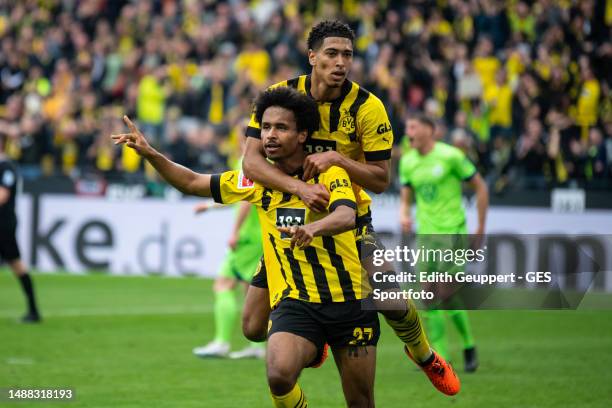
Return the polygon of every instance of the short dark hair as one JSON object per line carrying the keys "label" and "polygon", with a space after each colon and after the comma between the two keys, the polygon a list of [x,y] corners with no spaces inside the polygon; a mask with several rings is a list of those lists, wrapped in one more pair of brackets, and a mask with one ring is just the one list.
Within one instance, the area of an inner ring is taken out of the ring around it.
{"label": "short dark hair", "polygon": [[425,114],[421,113],[414,113],[416,114],[411,114],[408,119],[411,120],[415,120],[421,123],[422,124],[427,126],[434,130],[436,126],[434,120]]}
{"label": "short dark hair", "polygon": [[355,38],[355,34],[351,28],[347,24],[337,20],[324,20],[315,25],[310,31],[307,42],[308,49],[316,50],[321,46],[325,38],[330,37],[337,37],[348,38],[353,42]]}
{"label": "short dark hair", "polygon": [[263,115],[266,109],[273,106],[284,108],[293,112],[296,123],[296,127],[298,131],[302,131],[306,130],[310,137],[319,127],[319,116],[318,105],[313,99],[302,93],[292,88],[281,86],[261,92],[257,97],[254,103],[255,107],[255,117],[257,122],[261,123]]}

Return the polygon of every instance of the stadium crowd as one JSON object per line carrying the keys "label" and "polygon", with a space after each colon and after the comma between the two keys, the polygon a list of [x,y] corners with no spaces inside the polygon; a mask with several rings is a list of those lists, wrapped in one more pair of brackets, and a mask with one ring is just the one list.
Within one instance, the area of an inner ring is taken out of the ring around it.
{"label": "stadium crowd", "polygon": [[396,139],[395,159],[409,147],[403,136],[404,121],[410,112],[423,111],[437,119],[438,137],[465,150],[495,192],[514,187],[531,188],[572,185],[594,188],[612,188],[612,27],[612,0],[454,0],[374,1],[236,0],[232,1],[194,0],[0,0],[0,132],[8,136],[8,154],[18,161],[26,179],[60,173],[76,179],[99,173],[108,179],[155,177],[130,148],[116,149],[108,135],[123,131],[122,114],[135,118],[142,129],[171,159],[202,172],[219,172],[235,164],[239,133],[243,132],[253,96],[268,85],[309,71],[305,35],[312,24],[320,19],[337,17],[349,23],[356,33],[355,55],[350,78],[376,94],[386,105]]}

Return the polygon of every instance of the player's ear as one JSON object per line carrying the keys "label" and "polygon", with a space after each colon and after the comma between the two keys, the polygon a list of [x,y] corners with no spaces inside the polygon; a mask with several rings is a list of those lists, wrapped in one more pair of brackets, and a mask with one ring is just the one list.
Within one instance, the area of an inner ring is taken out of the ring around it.
{"label": "player's ear", "polygon": [[310,49],[308,51],[308,55],[309,63],[311,66],[315,66],[316,62],[316,53],[314,50]]}
{"label": "player's ear", "polygon": [[304,144],[308,136],[308,134],[307,130],[303,130],[303,131],[298,132],[298,141],[300,144]]}

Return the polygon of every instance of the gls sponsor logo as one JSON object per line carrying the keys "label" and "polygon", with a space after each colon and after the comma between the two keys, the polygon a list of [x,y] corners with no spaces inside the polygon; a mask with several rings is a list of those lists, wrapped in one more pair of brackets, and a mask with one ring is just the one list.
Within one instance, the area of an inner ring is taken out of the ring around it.
{"label": "gls sponsor logo", "polygon": [[341,187],[348,187],[351,185],[350,184],[347,179],[335,179],[337,180],[331,182],[330,185],[330,192],[333,192],[336,188]]}
{"label": "gls sponsor logo", "polygon": [[392,129],[390,124],[388,123],[382,123],[384,124],[380,124],[377,129],[377,134],[381,135],[385,133],[390,132]]}

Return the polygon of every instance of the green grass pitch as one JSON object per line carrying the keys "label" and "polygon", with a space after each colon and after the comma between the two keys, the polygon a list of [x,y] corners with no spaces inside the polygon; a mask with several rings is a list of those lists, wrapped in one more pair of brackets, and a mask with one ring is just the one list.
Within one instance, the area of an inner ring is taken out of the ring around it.
{"label": "green grass pitch", "polygon": [[[211,280],[192,278],[84,276],[36,274],[35,281],[45,321],[39,325],[21,325],[16,320],[23,312],[24,303],[17,282],[7,270],[0,273],[0,387],[73,387],[77,399],[71,402],[37,403],[0,402],[0,406],[69,407],[271,407],[271,402],[266,385],[264,363],[259,361],[200,360],[191,355],[191,348],[210,340],[213,326]],[[440,395],[403,355],[401,345],[385,324],[379,345],[375,396],[378,407],[487,407],[608,407],[612,398],[612,309],[569,311],[480,311],[470,313],[481,358],[481,369],[474,375],[463,374],[459,346],[453,333],[453,356],[464,388],[456,398]],[[343,407],[344,403],[335,366],[330,358],[322,368],[305,370],[300,381],[312,407]],[[612,297],[598,294],[589,299],[609,304]],[[237,328],[233,348],[246,345]]]}

